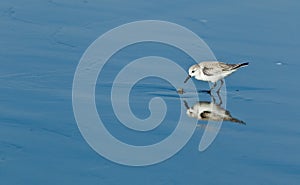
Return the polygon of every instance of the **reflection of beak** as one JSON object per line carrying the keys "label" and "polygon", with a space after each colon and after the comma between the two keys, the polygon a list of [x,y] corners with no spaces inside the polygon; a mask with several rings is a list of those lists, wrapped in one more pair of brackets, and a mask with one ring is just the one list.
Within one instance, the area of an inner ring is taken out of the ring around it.
{"label": "reflection of beak", "polygon": [[189,107],[187,102],[184,100],[184,104],[187,110],[188,109],[191,107]]}
{"label": "reflection of beak", "polygon": [[185,84],[191,77],[191,75],[188,75],[184,82]]}

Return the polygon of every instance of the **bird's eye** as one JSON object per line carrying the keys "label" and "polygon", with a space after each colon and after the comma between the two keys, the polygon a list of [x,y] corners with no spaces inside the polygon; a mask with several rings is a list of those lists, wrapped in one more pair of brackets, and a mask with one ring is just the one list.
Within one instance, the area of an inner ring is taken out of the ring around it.
{"label": "bird's eye", "polygon": [[194,71],[193,69],[192,73],[196,72]]}

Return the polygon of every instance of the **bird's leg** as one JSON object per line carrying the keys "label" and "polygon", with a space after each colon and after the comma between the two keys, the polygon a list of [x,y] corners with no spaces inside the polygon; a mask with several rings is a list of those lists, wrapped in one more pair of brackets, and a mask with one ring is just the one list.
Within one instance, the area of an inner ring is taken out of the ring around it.
{"label": "bird's leg", "polygon": [[209,90],[202,90],[198,92],[203,92],[207,93],[212,96],[212,93],[211,93],[213,89],[217,86],[217,82],[214,82],[212,86]]}
{"label": "bird's leg", "polygon": [[217,89],[217,93],[219,93],[221,88],[222,88],[222,87],[224,83],[223,79],[219,80],[221,81],[221,84],[218,90]]}
{"label": "bird's leg", "polygon": [[211,87],[209,91],[211,91],[217,86],[217,82],[214,82],[213,86]]}

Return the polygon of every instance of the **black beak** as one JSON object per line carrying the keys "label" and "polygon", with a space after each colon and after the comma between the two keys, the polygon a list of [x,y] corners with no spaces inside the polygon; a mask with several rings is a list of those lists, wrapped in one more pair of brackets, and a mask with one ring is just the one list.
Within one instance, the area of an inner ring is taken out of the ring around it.
{"label": "black beak", "polygon": [[184,104],[187,110],[188,109],[191,107],[189,107],[187,102],[184,100]]}
{"label": "black beak", "polygon": [[191,78],[191,77],[192,76],[188,75],[184,82],[185,83]]}

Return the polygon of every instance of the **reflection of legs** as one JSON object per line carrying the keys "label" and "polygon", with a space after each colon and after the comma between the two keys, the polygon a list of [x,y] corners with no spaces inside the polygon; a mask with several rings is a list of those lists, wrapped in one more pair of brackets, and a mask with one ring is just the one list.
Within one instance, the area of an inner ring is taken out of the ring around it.
{"label": "reflection of legs", "polygon": [[221,106],[223,102],[222,101],[219,91],[217,91],[217,93],[219,100],[219,104],[217,105]]}
{"label": "reflection of legs", "polygon": [[221,81],[221,84],[218,90],[217,91],[218,95],[220,91],[220,90],[222,87],[224,83],[223,79],[219,80]]}
{"label": "reflection of legs", "polygon": [[216,102],[215,98],[213,94],[210,94],[210,95],[212,99],[214,104],[216,104]]}
{"label": "reflection of legs", "polygon": [[212,97],[214,105],[215,103],[216,105],[216,100],[214,96],[214,95],[211,94],[210,96]]}

